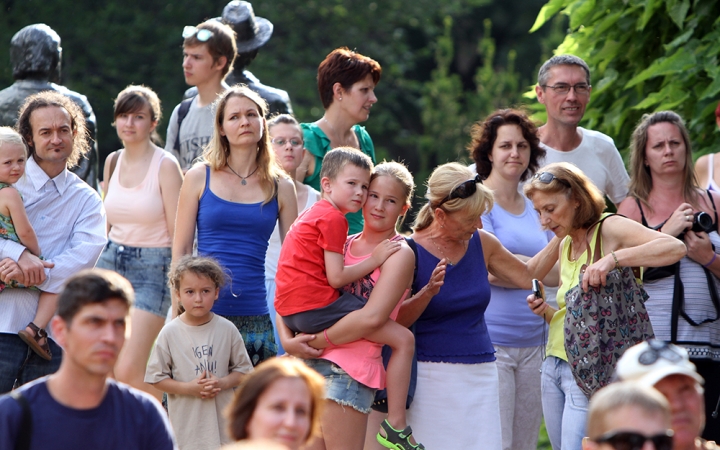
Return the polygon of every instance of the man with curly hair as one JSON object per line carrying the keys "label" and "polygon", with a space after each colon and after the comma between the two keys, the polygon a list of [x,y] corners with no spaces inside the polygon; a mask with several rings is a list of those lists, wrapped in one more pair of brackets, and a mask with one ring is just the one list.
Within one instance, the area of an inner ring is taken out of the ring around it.
{"label": "man with curly hair", "polygon": [[[15,280],[26,286],[36,286],[40,291],[58,294],[67,278],[83,269],[93,267],[107,241],[105,212],[98,193],[69,170],[90,148],[85,119],[82,110],[68,97],[54,91],[45,91],[28,97],[21,108],[16,128],[28,145],[29,152],[25,175],[14,185],[22,196],[29,220],[35,231],[45,260],[34,255],[21,244],[0,238],[0,279],[6,282]],[[27,289],[7,289],[0,293],[0,393],[10,391],[15,383],[19,385],[56,371],[60,365],[62,351],[53,339],[42,330],[28,326],[35,321],[48,322],[54,311],[45,312],[48,317],[39,318],[38,303],[39,291]],[[24,327],[41,346],[46,341],[52,355],[48,362],[30,349],[16,333]]]}

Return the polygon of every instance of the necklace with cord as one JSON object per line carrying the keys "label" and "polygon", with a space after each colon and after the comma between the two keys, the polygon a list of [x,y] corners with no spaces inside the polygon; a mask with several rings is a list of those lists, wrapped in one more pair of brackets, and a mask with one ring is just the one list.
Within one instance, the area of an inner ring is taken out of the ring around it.
{"label": "necklace with cord", "polygon": [[581,251],[576,255],[577,252],[575,243],[571,237],[569,248],[569,256],[570,260],[574,262],[578,260],[586,251],[590,247],[586,240],[583,241],[584,246],[581,246]]}
{"label": "necklace with cord", "polygon": [[[438,251],[447,262],[448,265],[452,266],[455,264],[450,258],[446,256],[445,252],[439,247],[437,243],[433,233],[431,229],[430,234],[430,236],[433,243]],[[465,248],[467,244],[467,242],[463,241],[463,248]]]}
{"label": "necklace with cord", "polygon": [[230,165],[231,164],[227,164],[227,166],[230,170],[234,174],[241,179],[241,183],[242,185],[246,185],[247,184],[246,180],[250,177],[258,170],[259,166],[255,166],[257,167],[248,175],[244,177],[238,174]]}
{"label": "necklace with cord", "polygon": [[330,121],[329,122],[325,116],[321,119],[326,123],[327,123],[336,139],[338,143],[340,143],[339,147],[346,146],[357,148],[360,146],[355,144],[355,134],[353,131],[352,136],[353,136],[351,139],[352,143],[348,144],[347,138],[346,140],[339,139],[339,135],[338,133]]}

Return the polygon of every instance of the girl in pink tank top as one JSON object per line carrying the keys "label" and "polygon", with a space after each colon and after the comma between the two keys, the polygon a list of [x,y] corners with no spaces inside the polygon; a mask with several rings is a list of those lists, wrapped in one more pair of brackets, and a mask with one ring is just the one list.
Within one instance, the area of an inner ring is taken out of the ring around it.
{"label": "girl in pink tank top", "polygon": [[[360,340],[348,343],[341,338],[321,354],[304,343],[308,341],[307,335],[292,337],[288,328],[282,326],[279,331],[287,353],[306,358],[319,357],[323,359],[309,361],[311,367],[330,365],[332,374],[326,376],[329,387],[325,406],[330,411],[322,417],[331,419],[322,421],[323,437],[325,448],[362,448],[366,438],[364,433],[372,400],[371,394],[367,403],[357,403],[366,396],[359,395],[350,400],[348,393],[337,391],[335,381],[338,376],[343,377],[342,384],[349,391],[368,390],[372,393],[375,389],[393,385],[394,379],[386,377],[382,361],[380,345],[366,340]],[[396,162],[378,164],[373,174],[368,192],[368,198],[363,208],[364,224],[363,232],[348,239],[345,250],[345,265],[355,263],[369,257],[376,245],[386,239],[401,239],[396,230],[397,221],[408,211],[414,185],[411,176],[405,167]],[[402,250],[389,257],[383,265],[367,276],[343,289],[372,300],[376,298],[394,297],[398,300],[390,316],[395,319],[402,301],[407,297],[412,280],[413,262],[414,257],[411,249],[404,245]],[[378,445],[376,439],[384,442],[393,431],[388,429],[385,420],[381,433],[374,427],[368,427],[368,443]],[[390,413],[405,409],[405,393],[401,400],[393,402],[393,398],[388,399]],[[333,326],[326,331],[332,336]],[[413,448],[417,445],[411,440]]]}

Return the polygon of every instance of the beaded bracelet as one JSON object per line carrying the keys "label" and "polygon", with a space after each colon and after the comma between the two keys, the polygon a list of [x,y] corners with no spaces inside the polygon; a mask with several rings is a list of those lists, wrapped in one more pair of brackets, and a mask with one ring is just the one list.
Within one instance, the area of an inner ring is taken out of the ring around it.
{"label": "beaded bracelet", "polygon": [[713,253],[713,257],[712,258],[708,263],[703,265],[703,267],[707,268],[708,267],[716,260],[717,254],[715,253]]}
{"label": "beaded bracelet", "polygon": [[615,251],[611,251],[611,254],[615,262],[615,268],[620,271],[621,269],[621,265],[620,267],[619,262],[614,252]]}

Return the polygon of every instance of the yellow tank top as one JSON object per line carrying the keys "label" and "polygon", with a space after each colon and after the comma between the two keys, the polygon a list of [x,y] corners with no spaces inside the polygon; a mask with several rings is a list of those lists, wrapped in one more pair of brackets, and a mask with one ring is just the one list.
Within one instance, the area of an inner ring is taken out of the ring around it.
{"label": "yellow tank top", "polygon": [[[589,255],[587,249],[574,261],[570,259],[570,248],[571,240],[568,235],[562,242],[560,273],[561,284],[557,292],[557,301],[559,309],[554,315],[550,322],[546,355],[549,356],[554,356],[567,362],[567,358],[564,345],[564,327],[566,308],[565,299],[565,295],[570,289],[578,284],[579,280],[579,275],[582,265],[589,264],[588,259]],[[595,248],[595,244],[598,237],[598,227],[596,227],[590,242],[590,248]],[[604,213],[601,218],[610,214]]]}

